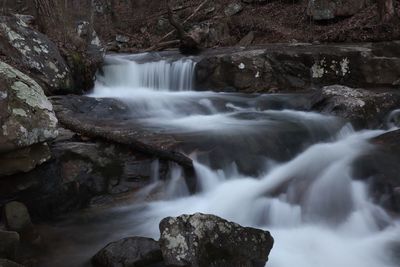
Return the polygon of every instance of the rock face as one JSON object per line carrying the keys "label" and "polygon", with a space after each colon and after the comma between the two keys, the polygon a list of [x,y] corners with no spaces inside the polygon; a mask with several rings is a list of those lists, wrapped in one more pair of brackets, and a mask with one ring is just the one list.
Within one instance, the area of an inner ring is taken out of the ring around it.
{"label": "rock face", "polygon": [[72,137],[57,141],[50,145],[52,159],[44,164],[27,173],[16,174],[0,180],[0,201],[10,199],[18,199],[27,205],[31,215],[35,218],[53,218],[63,213],[91,206],[102,206],[107,205],[114,201],[129,195],[150,183],[156,178],[165,180],[168,172],[168,163],[146,156],[119,145],[91,140],[85,141],[74,135]]}
{"label": "rock face", "polygon": [[213,266],[217,267],[228,266],[232,267],[255,266],[259,267],[264,266],[268,259],[269,253],[273,245],[273,239],[268,232],[252,228],[246,228],[212,215],[206,215],[198,213],[193,215],[184,215],[174,218],[170,217],[163,219],[160,223],[160,244],[164,260],[167,266],[183,266],[200,267]]}
{"label": "rock face", "polygon": [[0,258],[4,258],[14,260],[16,256],[19,243],[20,239],[19,234],[15,232],[4,231],[0,230]]}
{"label": "rock face", "polygon": [[261,92],[278,91],[301,90],[335,84],[340,84],[353,87],[369,88],[374,87],[386,87],[397,88],[400,80],[400,42],[389,42],[387,43],[340,44],[324,45],[298,44],[272,44],[254,48],[238,48],[220,49],[213,51],[205,51],[203,55],[196,66],[196,86],[199,90],[204,89],[210,89],[223,91],[229,88],[244,92]]}
{"label": "rock face", "polygon": [[390,111],[399,107],[400,105],[400,95],[396,93],[377,93],[362,89],[355,89],[338,85],[324,87],[314,95],[314,100],[312,105],[312,109],[321,112],[337,116],[348,119],[356,126],[363,127],[378,127],[384,121],[385,117],[389,115]]}
{"label": "rock face", "polygon": [[47,99],[43,92],[42,88],[33,80],[21,72],[3,62],[0,62],[0,81],[3,85],[0,89],[0,122],[1,126],[0,135],[0,164],[1,168],[0,175],[9,175],[21,171],[27,171],[44,162],[49,158],[49,151],[43,143],[56,137],[58,133],[56,128],[57,122],[52,105]]}
{"label": "rock face", "polygon": [[307,12],[309,16],[312,16],[314,20],[327,20],[332,19],[339,16],[350,16],[355,14],[363,8],[366,4],[367,0],[309,0],[308,8]]}
{"label": "rock face", "polygon": [[144,266],[148,267],[153,266],[161,266],[163,260],[161,250],[158,242],[150,238],[138,237],[129,237],[109,244],[95,255],[92,259],[92,263],[94,267],[129,267]]}
{"label": "rock face", "polygon": [[58,51],[56,45],[49,40],[45,35],[35,31],[26,24],[23,20],[16,17],[6,17],[2,16],[0,19],[0,52],[9,57],[12,61],[30,74],[32,78],[42,85],[47,94],[53,94],[69,92],[74,92],[73,85],[73,81],[68,67]]}

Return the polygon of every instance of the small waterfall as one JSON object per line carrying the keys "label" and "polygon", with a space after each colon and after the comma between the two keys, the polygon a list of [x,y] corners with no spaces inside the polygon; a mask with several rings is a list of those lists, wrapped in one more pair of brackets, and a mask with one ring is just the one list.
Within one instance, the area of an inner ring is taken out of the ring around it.
{"label": "small waterfall", "polygon": [[94,93],[97,94],[107,93],[112,87],[116,96],[115,87],[119,90],[132,91],[142,89],[161,91],[189,91],[193,90],[193,83],[194,71],[196,63],[190,59],[169,60],[165,59],[148,62],[142,62],[146,54],[133,57],[107,57],[105,66],[103,67],[102,72],[97,75],[97,84]]}
{"label": "small waterfall", "polygon": [[[173,60],[157,59],[145,60],[146,55],[124,56],[107,57],[107,64],[99,74],[93,96],[118,98],[128,104],[137,126],[171,135],[180,141],[180,149],[194,159],[195,174],[201,191],[194,195],[189,195],[185,182],[184,172],[177,165],[171,164],[167,181],[160,180],[157,174],[159,167],[158,161],[153,162],[153,183],[137,194],[140,198],[153,200],[113,210],[108,223],[99,230],[109,233],[110,225],[115,225],[109,241],[133,235],[159,237],[158,223],[163,217],[199,212],[215,214],[243,225],[269,229],[276,240],[267,267],[399,267],[399,262],[392,258],[393,243],[399,247],[400,226],[397,220],[370,199],[368,186],[365,182],[354,179],[352,170],[355,158],[374,149],[368,140],[385,132],[378,130],[355,131],[350,124],[338,118],[312,112],[298,111],[295,104],[301,97],[307,104],[308,95],[251,95],[192,91],[193,75],[195,62],[190,59]],[[399,111],[393,111],[387,122],[392,126],[399,122]],[[156,201],[153,196],[159,197]]]}

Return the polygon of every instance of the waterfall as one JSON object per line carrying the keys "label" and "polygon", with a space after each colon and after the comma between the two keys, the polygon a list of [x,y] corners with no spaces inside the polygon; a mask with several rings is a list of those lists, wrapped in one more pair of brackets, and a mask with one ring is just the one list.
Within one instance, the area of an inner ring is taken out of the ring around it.
{"label": "waterfall", "polygon": [[[140,62],[146,57],[145,53],[134,57],[118,56],[106,57],[102,72],[97,75],[97,83],[95,89],[95,94],[103,94],[106,96],[112,96],[119,95],[114,91],[119,90],[126,93],[131,90],[140,89],[160,91],[189,91],[193,89],[193,76],[195,65],[194,61],[189,59],[185,60],[169,60],[165,59],[156,61],[146,62]],[[110,88],[113,88],[113,93],[109,92]]]}
{"label": "waterfall", "polygon": [[[116,239],[134,234],[159,238],[158,223],[164,217],[199,212],[215,214],[243,225],[269,229],[276,240],[267,267],[336,267],[340,266],[363,267],[399,267],[399,261],[392,257],[393,246],[399,246],[400,227],[396,219],[371,200],[367,184],[353,177],[353,161],[363,154],[375,149],[367,140],[385,132],[380,130],[355,131],[347,122],[335,117],[297,110],[294,102],[305,95],[250,95],[193,91],[193,77],[195,62],[189,59],[172,60],[162,59],[143,63],[143,55],[131,57],[109,57],[103,71],[99,73],[93,97],[114,97],[126,102],[132,110],[132,116],[141,127],[173,135],[181,144],[180,149],[192,157],[200,190],[197,194],[190,195],[185,187],[183,172],[178,166],[171,167],[168,181],[160,181],[154,173],[154,183],[137,194],[143,199],[163,188],[161,199],[123,207],[112,212],[121,214],[110,219],[110,223],[118,226],[112,237]],[[156,161],[153,168],[159,168]]]}

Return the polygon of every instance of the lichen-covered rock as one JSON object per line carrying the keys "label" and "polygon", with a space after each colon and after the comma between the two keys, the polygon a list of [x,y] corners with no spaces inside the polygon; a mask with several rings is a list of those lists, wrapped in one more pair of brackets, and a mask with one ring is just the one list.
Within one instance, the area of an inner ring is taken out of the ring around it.
{"label": "lichen-covered rock", "polygon": [[284,44],[270,44],[259,47],[246,49],[241,47],[220,49],[213,51],[205,51],[196,66],[195,72],[197,89],[215,90],[222,91],[234,89],[241,92],[269,92],[299,90],[306,90],[334,84],[341,84],[346,86],[368,88],[372,87],[379,88],[397,88],[400,81],[400,42],[395,41],[391,42],[354,44],[328,44],[314,45],[302,43]]}
{"label": "lichen-covered rock", "polygon": [[100,39],[90,23],[86,21],[78,21],[76,27],[76,32],[71,39],[68,48],[63,50],[63,54],[67,61],[67,63],[73,75],[76,91],[80,93],[85,92],[93,88],[94,84],[95,74],[100,66],[102,65],[105,51]]}
{"label": "lichen-covered rock", "polygon": [[390,111],[399,107],[400,105],[400,97],[398,94],[388,93],[379,93],[363,89],[356,89],[339,85],[325,86],[315,94],[312,105],[312,109],[325,113],[338,116],[350,120],[357,127],[378,127],[383,122],[385,117],[389,115]]}
{"label": "lichen-covered rock", "polygon": [[52,105],[48,100],[39,84],[29,77],[6,63],[0,61],[0,82],[2,85],[0,88],[0,150],[0,176],[9,175],[22,171],[25,172],[46,161],[50,158],[50,153],[47,145],[43,143],[56,137],[58,133],[57,128],[57,120],[53,111]]}
{"label": "lichen-covered rock", "polygon": [[18,247],[20,240],[19,234],[17,232],[5,231],[0,230],[0,258],[4,258],[14,260],[16,256]]}
{"label": "lichen-covered rock", "polygon": [[62,92],[74,92],[73,80],[69,69],[59,52],[55,44],[44,35],[34,30],[19,17],[12,17],[0,16],[0,52],[5,55],[16,65],[20,66],[25,71],[29,71],[32,78],[42,85],[47,94],[56,94]]}
{"label": "lichen-covered rock", "polygon": [[355,14],[361,10],[366,4],[367,0],[309,0],[308,8],[307,12],[309,16],[312,16],[314,20],[327,20],[332,19],[338,16],[350,16]]}
{"label": "lichen-covered rock", "polygon": [[138,237],[129,237],[109,244],[97,253],[92,259],[92,263],[94,267],[119,267],[156,266],[156,264],[161,264],[163,260],[161,250],[158,242],[150,238]]}
{"label": "lichen-covered rock", "polygon": [[0,89],[0,122],[1,126],[0,133],[0,153],[9,152],[13,150],[30,146],[37,143],[45,142],[54,138],[57,136],[57,120],[53,111],[52,105],[45,96],[41,87],[36,82],[26,75],[14,68],[4,62],[0,62],[0,82],[2,86]]}
{"label": "lichen-covered rock", "polygon": [[214,215],[207,215],[198,213],[193,215],[184,215],[177,217],[167,217],[160,222],[160,244],[165,264],[169,266],[202,267],[211,266],[220,267],[224,266],[228,267],[251,267],[255,266],[259,267],[264,266],[268,259],[268,256],[273,245],[273,239],[269,232],[247,227],[243,227],[235,223],[227,221]]}

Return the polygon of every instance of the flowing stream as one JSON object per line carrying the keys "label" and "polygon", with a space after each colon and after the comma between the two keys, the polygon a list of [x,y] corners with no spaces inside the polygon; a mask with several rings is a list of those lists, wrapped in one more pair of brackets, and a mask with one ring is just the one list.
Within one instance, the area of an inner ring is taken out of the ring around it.
{"label": "flowing stream", "polygon": [[[384,132],[380,130],[354,131],[351,125],[340,119],[311,112],[300,111],[309,105],[308,95],[297,94],[267,95],[247,95],[236,93],[218,93],[207,91],[193,91],[193,76],[196,62],[190,59],[147,59],[148,55],[111,56],[98,79],[92,96],[117,98],[127,103],[131,108],[132,115],[143,128],[172,135],[182,143],[180,149],[194,159],[196,176],[200,189],[198,193],[190,195],[186,186],[182,170],[173,165],[168,181],[160,181],[155,174],[152,183],[138,194],[144,201],[118,208],[94,225],[80,225],[81,232],[87,238],[97,241],[96,245],[102,247],[109,241],[132,235],[159,237],[158,222],[165,217],[198,212],[214,214],[247,226],[259,227],[270,231],[275,240],[267,267],[386,267],[399,266],[400,259],[395,257],[395,248],[399,246],[400,227],[398,221],[369,199],[367,184],[353,177],[353,160],[363,153],[375,149],[367,140]],[[157,200],[147,201],[152,195],[157,195]],[[156,174],[158,166],[156,161],[153,165]]]}

